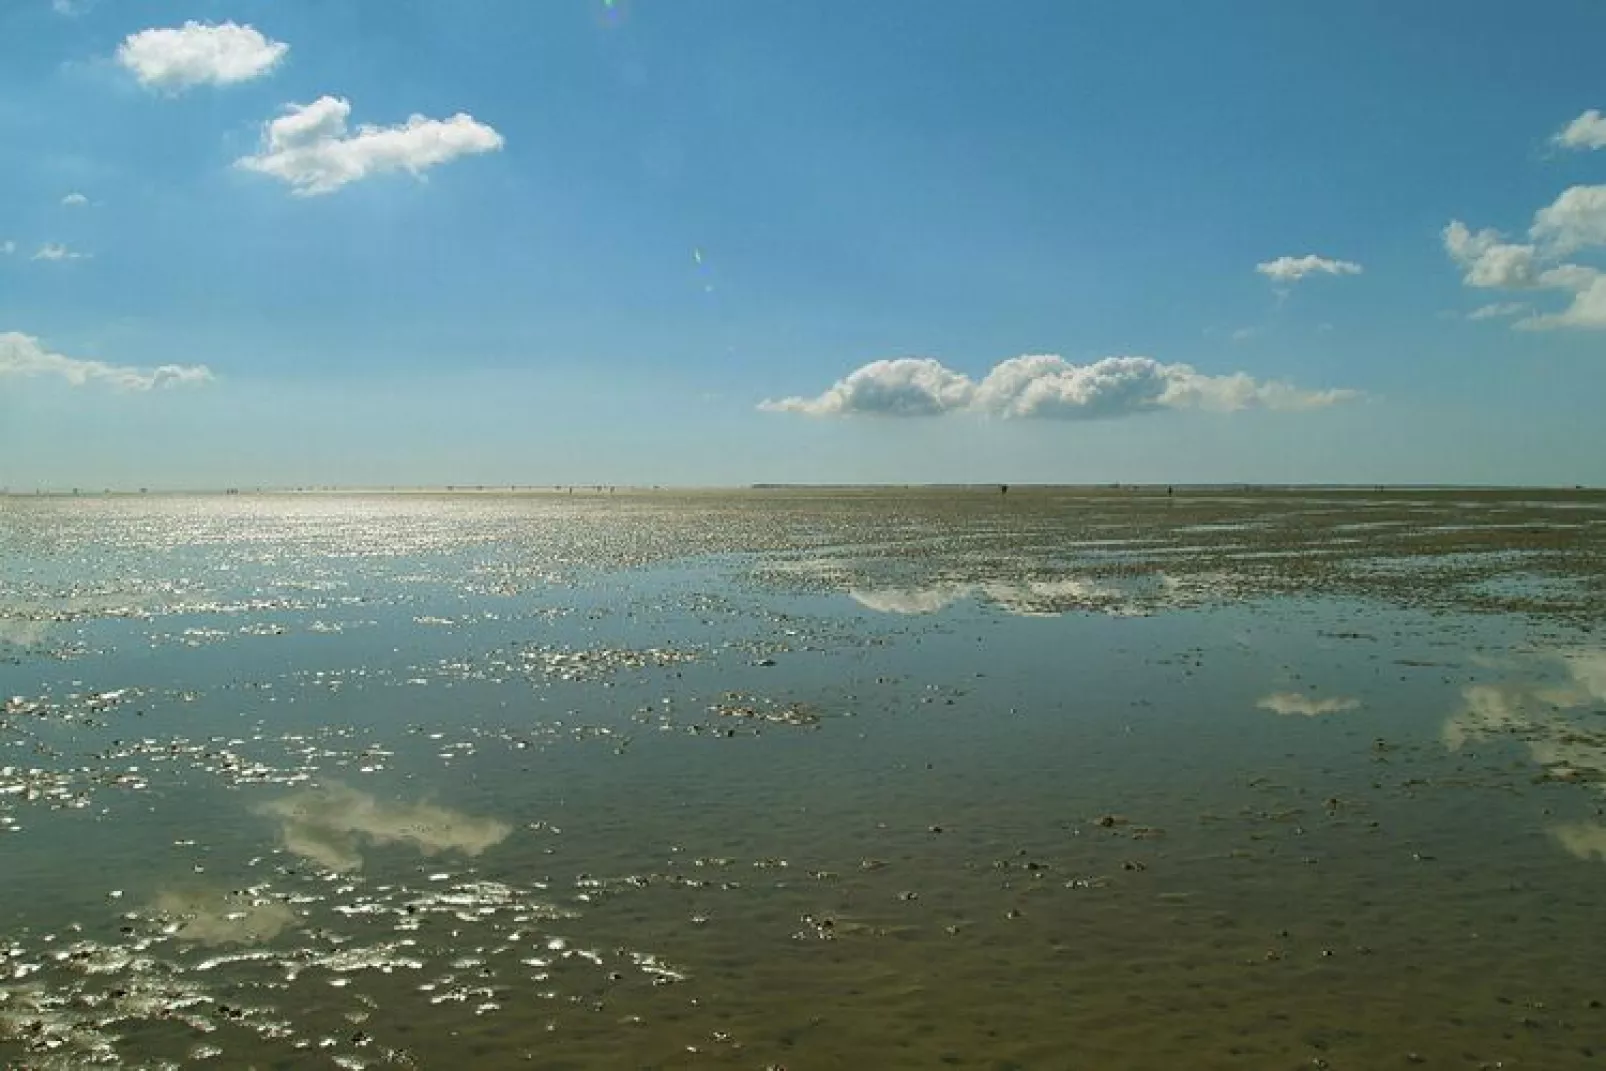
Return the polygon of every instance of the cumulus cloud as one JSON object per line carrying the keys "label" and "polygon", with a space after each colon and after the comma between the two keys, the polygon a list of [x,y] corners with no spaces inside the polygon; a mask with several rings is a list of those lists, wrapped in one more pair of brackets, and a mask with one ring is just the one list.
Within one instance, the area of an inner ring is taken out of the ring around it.
{"label": "cumulus cloud", "polygon": [[1280,715],[1313,717],[1356,710],[1361,706],[1360,700],[1349,697],[1335,697],[1321,698],[1294,692],[1280,692],[1263,697],[1256,703],[1257,707]]}
{"label": "cumulus cloud", "polygon": [[1553,138],[1554,143],[1565,148],[1590,150],[1606,148],[1606,118],[1598,109],[1589,109],[1570,122],[1559,132]]}
{"label": "cumulus cloud", "polygon": [[55,262],[89,258],[89,254],[74,251],[65,245],[58,243],[47,243],[40,246],[31,259],[37,261],[51,261]]}
{"label": "cumulus cloud", "polygon": [[71,192],[64,196],[61,201],[62,206],[73,207],[83,206],[88,204],[88,198],[83,194],[79,192]]}
{"label": "cumulus cloud", "polygon": [[27,378],[48,377],[59,378],[74,386],[104,384],[123,391],[142,391],[211,381],[214,377],[206,366],[170,364],[152,368],[115,365],[99,361],[73,358],[46,350],[35,337],[15,332],[2,332],[0,336],[0,379],[11,377]]}
{"label": "cumulus cloud", "polygon": [[1564,264],[1544,270],[1540,275],[1539,280],[1540,286],[1576,292],[1587,289],[1600,274],[1597,269],[1577,264]]}
{"label": "cumulus cloud", "polygon": [[270,73],[284,58],[290,46],[270,39],[252,26],[233,23],[205,24],[192,20],[177,28],[150,28],[128,36],[118,49],[117,59],[144,87],[176,93],[201,84],[227,85],[251,80]]}
{"label": "cumulus cloud", "polygon": [[1487,228],[1473,233],[1461,220],[1452,220],[1441,233],[1444,247],[1452,259],[1465,270],[1463,281],[1468,287],[1516,289],[1534,287],[1538,282],[1537,250],[1533,245],[1506,243],[1497,231]]}
{"label": "cumulus cloud", "polygon": [[1553,202],[1536,213],[1530,232],[1531,237],[1544,244],[1548,252],[1554,255],[1569,253],[1585,247],[1606,244],[1606,185],[1569,187]]}
{"label": "cumulus cloud", "polygon": [[1357,392],[1346,390],[1305,391],[1286,383],[1259,381],[1241,372],[1222,376],[1205,375],[1186,364],[1165,364],[1146,357],[1110,357],[1081,366],[1052,355],[1026,355],[998,363],[979,383],[931,358],[904,358],[876,361],[855,370],[816,397],[791,397],[761,402],[760,409],[819,417],[865,414],[911,417],[970,412],[1011,418],[1090,419],[1115,417],[1163,409],[1202,409],[1229,411],[1251,408],[1294,410],[1319,408],[1357,397]]}
{"label": "cumulus cloud", "polygon": [[[1499,232],[1488,228],[1474,232],[1459,220],[1452,220],[1442,233],[1444,246],[1451,259],[1464,269],[1463,281],[1468,287],[1517,290],[1553,290],[1571,294],[1570,303],[1562,311],[1529,315],[1515,321],[1514,327],[1525,330],[1568,329],[1606,329],[1606,282],[1600,270],[1583,264],[1561,262],[1562,257],[1578,251],[1606,245],[1606,186],[1573,186],[1535,214],[1527,243],[1507,242]],[[1490,319],[1527,311],[1527,306],[1514,303],[1487,304],[1468,315],[1472,319]]]}
{"label": "cumulus cloud", "polygon": [[1074,365],[1054,355],[1027,355],[1003,361],[990,371],[976,390],[975,404],[978,409],[1013,417],[1096,418],[1159,408],[1179,366],[1166,366],[1146,357],[1108,357],[1087,365]]}
{"label": "cumulus cloud", "polygon": [[854,371],[813,400],[795,397],[761,403],[760,408],[771,411],[797,412],[817,416],[862,412],[904,416],[930,416],[968,407],[974,398],[975,384],[969,377],[953,371],[932,358],[900,358],[874,361]]}
{"label": "cumulus cloud", "polygon": [[1255,270],[1280,285],[1287,286],[1298,282],[1310,274],[1344,275],[1358,275],[1364,271],[1360,264],[1348,261],[1326,258],[1313,254],[1298,257],[1284,256],[1257,264]]}
{"label": "cumulus cloud", "polygon": [[236,160],[236,167],[273,176],[289,184],[296,194],[308,196],[330,193],[347,184],[380,173],[403,170],[419,177],[427,170],[461,156],[500,150],[505,140],[497,131],[462,112],[442,121],[414,114],[404,123],[389,127],[362,124],[352,133],[346,124],[352,107],[346,99],[325,96],[308,105],[289,105],[285,114],[264,124],[259,153]]}
{"label": "cumulus cloud", "polygon": [[1579,329],[1606,329],[1606,276],[1594,269],[1568,264],[1565,271],[1559,269],[1547,274],[1565,282],[1564,288],[1573,291],[1572,301],[1562,312],[1530,316],[1518,321],[1515,326],[1529,330],[1540,330],[1564,328]]}

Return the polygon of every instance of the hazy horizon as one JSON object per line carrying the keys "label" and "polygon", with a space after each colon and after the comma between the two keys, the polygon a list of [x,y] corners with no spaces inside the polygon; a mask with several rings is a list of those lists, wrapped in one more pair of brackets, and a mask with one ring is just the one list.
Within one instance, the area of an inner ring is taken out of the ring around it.
{"label": "hazy horizon", "polygon": [[493,484],[257,485],[98,487],[84,486],[0,487],[0,497],[27,498],[31,497],[288,495],[497,494],[604,497],[621,494],[678,494],[783,491],[968,491],[993,494],[1002,487],[1017,492],[1046,491],[1085,492],[1130,491],[1164,495],[1168,492],[1216,493],[1237,491],[1298,493],[1327,490],[1342,492],[1489,492],[1522,491],[1593,493],[1604,489],[1586,484],[1404,483],[1321,483],[1226,481],[1196,482],[1101,482],[1071,483],[987,481],[967,482],[845,482],[817,481],[813,482],[759,482],[743,484]]}

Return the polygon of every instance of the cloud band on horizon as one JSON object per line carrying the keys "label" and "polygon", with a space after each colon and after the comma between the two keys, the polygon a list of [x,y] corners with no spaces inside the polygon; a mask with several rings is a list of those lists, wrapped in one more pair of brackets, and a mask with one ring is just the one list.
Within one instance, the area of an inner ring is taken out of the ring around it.
{"label": "cloud band on horizon", "polygon": [[900,358],[875,361],[858,368],[815,397],[790,397],[760,402],[759,410],[822,417],[861,415],[931,417],[964,412],[1012,418],[1072,420],[1114,418],[1167,409],[1194,409],[1228,412],[1246,409],[1311,410],[1359,398],[1358,391],[1344,389],[1304,390],[1285,382],[1257,380],[1243,372],[1212,376],[1181,363],[1166,364],[1144,356],[1117,356],[1079,365],[1054,355],[1026,355],[1005,360],[994,366],[979,382],[930,358]]}
{"label": "cloud band on horizon", "polygon": [[37,338],[18,332],[0,332],[0,380],[10,376],[27,377],[55,376],[74,386],[102,383],[123,391],[148,391],[153,389],[210,382],[215,378],[208,366],[168,364],[152,368],[118,365],[92,360],[74,358],[46,350]]}

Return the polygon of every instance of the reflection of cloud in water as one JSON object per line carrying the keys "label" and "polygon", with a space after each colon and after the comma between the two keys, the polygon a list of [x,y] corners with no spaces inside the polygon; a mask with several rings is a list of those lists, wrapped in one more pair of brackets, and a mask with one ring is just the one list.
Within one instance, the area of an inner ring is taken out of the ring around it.
{"label": "reflection of cloud in water", "polygon": [[286,849],[335,871],[356,870],[362,866],[362,845],[409,844],[426,856],[452,851],[475,857],[506,838],[513,827],[497,819],[471,816],[429,803],[400,804],[383,802],[371,794],[337,783],[305,790],[264,805],[260,812],[282,821],[281,836]]}
{"label": "reflection of cloud in water", "polygon": [[1443,741],[1449,750],[1458,750],[1470,741],[1504,733],[1523,732],[1532,725],[1527,708],[1545,689],[1532,690],[1510,685],[1471,685],[1463,688],[1464,709],[1446,721],[1441,733]]}
{"label": "reflection of cloud in water", "polygon": [[1458,750],[1468,742],[1500,735],[1519,736],[1527,745],[1534,761],[1545,766],[1561,765],[1583,770],[1606,771],[1606,736],[1599,725],[1567,716],[1571,712],[1606,701],[1606,652],[1565,652],[1536,659],[1537,669],[1563,667],[1568,677],[1559,683],[1533,681],[1497,685],[1483,684],[1469,685],[1463,689],[1464,708],[1446,721],[1442,731],[1442,740],[1450,750]]}
{"label": "reflection of cloud in water", "polygon": [[892,588],[876,590],[850,590],[849,594],[852,599],[868,609],[883,613],[914,615],[934,613],[966,597],[973,588],[969,585],[952,584],[920,588]]}
{"label": "reflection of cloud in water", "polygon": [[1316,716],[1353,711],[1361,706],[1360,700],[1349,697],[1337,697],[1321,698],[1293,692],[1280,692],[1265,696],[1256,703],[1257,707],[1281,715]]}
{"label": "reflection of cloud in water", "polygon": [[280,901],[256,898],[244,893],[182,893],[170,891],[159,895],[151,905],[151,913],[169,919],[177,928],[175,935],[180,939],[209,945],[258,943],[270,940],[298,922],[290,906]]}
{"label": "reflection of cloud in water", "polygon": [[1590,823],[1571,823],[1552,827],[1550,833],[1567,852],[1583,860],[1597,860],[1606,863],[1606,826]]}
{"label": "reflection of cloud in water", "polygon": [[1593,700],[1606,702],[1606,651],[1574,653],[1564,656],[1574,687]]}
{"label": "reflection of cloud in water", "polygon": [[0,617],[0,646],[9,645],[24,647],[38,646],[47,636],[51,626],[50,622],[45,621]]}
{"label": "reflection of cloud in water", "polygon": [[849,596],[865,608],[884,613],[915,615],[935,613],[966,598],[975,598],[992,604],[1008,613],[1023,616],[1054,616],[1073,610],[1089,610],[1115,614],[1141,613],[1126,593],[1116,588],[1083,578],[1066,577],[1052,580],[964,582],[952,581],[917,587],[849,590]]}
{"label": "reflection of cloud in water", "polygon": [[[1517,738],[1526,746],[1531,760],[1557,777],[1572,779],[1582,774],[1595,775],[1606,773],[1606,734],[1594,709],[1606,700],[1606,651],[1573,651],[1537,656],[1528,663],[1537,675],[1548,673],[1551,677],[1511,683],[1469,685],[1462,689],[1463,708],[1445,721],[1441,736],[1446,747],[1455,751],[1472,742],[1499,737]],[[1588,823],[1552,826],[1550,833],[1565,850],[1579,858],[1606,861],[1606,826]],[[1556,680],[1556,670],[1565,671],[1565,678]]]}

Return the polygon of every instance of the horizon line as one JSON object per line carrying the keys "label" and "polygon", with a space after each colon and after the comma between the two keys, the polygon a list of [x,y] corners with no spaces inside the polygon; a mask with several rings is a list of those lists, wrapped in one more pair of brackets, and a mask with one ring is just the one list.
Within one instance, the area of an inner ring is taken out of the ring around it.
{"label": "horizon line", "polygon": [[1604,488],[1586,484],[1391,482],[1357,481],[1338,482],[1230,481],[1168,482],[1164,481],[1048,482],[978,481],[956,482],[824,481],[816,482],[760,482],[733,484],[514,484],[492,483],[278,485],[130,487],[91,488],[50,486],[22,489],[0,486],[0,498],[61,497],[104,497],[154,495],[232,496],[237,495],[382,495],[386,494],[607,496],[613,494],[811,490],[821,491],[984,490],[996,493],[999,489],[1081,491],[1157,490],[1222,491],[1332,490],[1341,491],[1508,491],[1597,492]]}

